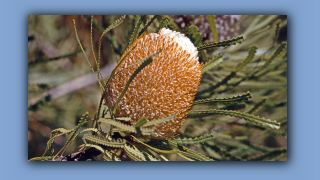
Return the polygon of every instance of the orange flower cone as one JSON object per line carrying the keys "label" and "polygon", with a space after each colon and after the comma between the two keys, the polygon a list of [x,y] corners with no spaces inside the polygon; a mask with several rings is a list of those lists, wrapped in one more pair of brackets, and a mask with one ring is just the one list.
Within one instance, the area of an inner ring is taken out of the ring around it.
{"label": "orange flower cone", "polygon": [[162,49],[162,52],[153,59],[153,62],[148,65],[134,78],[122,99],[118,105],[116,112],[116,116],[121,117],[129,117],[132,119],[130,124],[135,124],[138,120],[144,116],[150,121],[168,116],[175,113],[177,117],[173,120],[159,124],[154,126],[154,131],[153,138],[162,139],[172,138],[178,135],[178,131],[185,119],[187,113],[190,109],[201,80],[201,70],[202,66],[198,60],[198,54],[197,50],[188,38],[178,32],[163,28],[158,34],[154,33],[144,34],[137,38],[128,49],[131,49],[134,45],[138,46],[127,56],[117,70],[115,75],[108,86],[106,90],[107,95],[105,101],[109,108],[113,109],[115,103],[125,86],[130,77],[139,65],[133,66],[124,70],[127,66],[151,55]]}

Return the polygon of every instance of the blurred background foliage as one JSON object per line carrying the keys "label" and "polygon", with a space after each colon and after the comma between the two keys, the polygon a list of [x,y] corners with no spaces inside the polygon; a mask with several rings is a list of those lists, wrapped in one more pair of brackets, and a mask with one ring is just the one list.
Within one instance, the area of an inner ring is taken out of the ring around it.
{"label": "blurred background foliage", "polygon": [[[223,57],[223,61],[204,74],[202,80],[196,100],[213,97],[222,98],[242,94],[250,91],[253,97],[244,102],[229,104],[203,104],[194,106],[191,110],[214,109],[230,109],[251,114],[280,122],[282,127],[278,130],[273,130],[256,125],[235,117],[216,115],[201,117],[188,117],[179,131],[182,137],[195,137],[212,133],[215,137],[213,141],[198,145],[194,145],[189,148],[217,160],[276,160],[285,161],[287,157],[287,59],[286,47],[274,60],[272,56],[281,43],[287,41],[287,17],[274,15],[218,15],[214,16],[198,15],[167,15],[157,17],[152,25],[148,27],[147,32],[155,32],[163,18],[168,18],[170,22],[167,27],[188,35],[186,28],[194,24],[202,36],[202,44],[230,39],[239,35],[243,36],[245,40],[241,44],[225,47],[207,49],[204,55],[200,56],[200,61],[205,62],[221,54]],[[77,22],[77,29],[80,40],[94,69],[96,69],[90,43],[90,16],[34,15],[29,15],[28,20],[28,159],[41,156],[45,149],[53,129],[60,128],[71,129],[76,126],[84,112],[88,112],[91,119],[97,111],[101,94],[98,84],[84,56],[79,49],[80,48],[76,39],[72,19]],[[109,75],[127,46],[132,31],[140,16],[136,15],[129,15],[122,24],[108,32],[102,42],[100,69],[105,78]],[[115,15],[108,15],[104,16],[94,16],[93,41],[95,54],[101,33],[105,28],[121,16]],[[219,86],[214,86],[225,79],[239,63],[247,57],[249,49],[252,45],[256,45],[258,49],[252,61]],[[60,136],[54,140],[53,147],[56,151],[62,148],[68,136]],[[83,141],[79,136],[64,154],[68,154]],[[174,154],[167,156],[169,160],[183,161],[184,159]],[[154,16],[149,15],[144,25]],[[264,66],[269,59],[272,59],[268,64]],[[210,22],[215,22],[215,28]]]}

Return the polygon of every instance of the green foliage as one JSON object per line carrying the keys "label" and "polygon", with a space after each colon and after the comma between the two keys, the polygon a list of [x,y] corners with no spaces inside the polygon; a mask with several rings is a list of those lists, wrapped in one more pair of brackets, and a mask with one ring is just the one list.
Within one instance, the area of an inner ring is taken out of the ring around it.
{"label": "green foliage", "polygon": [[140,32],[138,36],[139,36],[144,33],[147,29],[158,16],[159,15],[154,15],[151,19]]}
{"label": "green foliage", "polygon": [[[95,63],[97,63],[98,71],[99,72],[100,55],[101,46],[101,42],[102,38],[104,35],[105,34],[109,31],[116,27],[122,23],[126,16],[124,16],[126,15],[122,16],[114,22],[107,28],[103,31],[101,36],[100,36],[98,48],[98,61]],[[115,44],[114,42],[113,44]],[[101,76],[102,78],[102,75]]]}
{"label": "green foliage", "polygon": [[207,135],[203,137],[202,136],[200,137],[186,139],[185,137],[184,139],[176,138],[171,140],[167,140],[171,143],[176,143],[178,145],[193,145],[203,143],[207,141],[211,140],[215,137],[212,135]]}
{"label": "green foliage", "polygon": [[[179,129],[180,137],[162,140],[152,138],[155,125],[171,121],[176,118],[176,113],[150,122],[145,116],[131,126],[132,119],[128,117],[119,117],[115,115],[119,103],[137,74],[145,67],[152,62],[153,58],[159,54],[161,50],[144,59],[129,65],[125,68],[138,66],[128,81],[112,109],[102,108],[106,93],[105,89],[116,75],[116,71],[124,60],[136,46],[126,50],[124,54],[118,54],[122,57],[105,83],[100,70],[100,50],[102,37],[106,37],[107,41],[111,43],[116,53],[132,44],[136,38],[150,29],[157,32],[164,27],[173,27],[179,31],[178,27],[169,16],[162,16],[160,23],[155,14],[147,24],[146,21],[148,16],[127,16],[132,20],[129,28],[132,32],[130,38],[126,38],[123,44],[116,42],[115,27],[121,27],[121,23],[125,22],[125,15],[113,22],[113,16],[109,17],[110,26],[106,29],[90,16],[85,16],[102,34],[99,40],[98,62],[95,58],[97,69],[97,74],[94,70],[85,54],[87,60],[100,85],[101,95],[98,110],[93,119],[89,119],[89,113],[84,113],[75,127],[69,130],[62,128],[53,129],[43,156],[30,159],[30,161],[45,161],[61,159],[71,143],[77,144],[77,137],[86,132],[82,137],[83,144],[78,146],[79,150],[75,153],[71,153],[69,158],[76,153],[87,153],[94,149],[98,151],[94,156],[83,160],[93,160],[97,159],[108,161],[161,161],[176,160],[201,161],[274,161],[286,158],[287,148],[271,144],[275,142],[274,138],[287,138],[286,130],[287,118],[286,112],[287,72],[287,42],[278,42],[280,31],[286,24],[286,20],[276,20],[277,16],[247,16],[240,21],[248,21],[252,23],[237,37],[216,43],[219,35],[214,15],[207,16],[214,43],[203,44],[203,37],[196,25],[189,25],[183,30],[198,50],[199,56],[204,63],[202,70],[202,82],[185,122],[187,126]],[[53,143],[56,138],[64,135],[71,135],[59,152],[54,155]],[[39,107],[46,106],[50,96],[44,98],[30,106],[27,110],[35,110]],[[58,58],[75,56],[80,50],[74,52]],[[29,63],[47,62],[52,60],[40,60]],[[76,36],[82,50],[84,51],[76,31]],[[139,18],[138,23],[132,23],[134,18]],[[264,40],[266,44],[258,44]],[[103,126],[110,127],[106,131]],[[49,150],[50,156],[45,156]],[[207,57],[211,59],[207,62]],[[46,87],[51,85],[46,83]]]}
{"label": "green foliage", "polygon": [[209,98],[196,101],[195,101],[192,103],[193,105],[205,103],[220,102],[236,102],[243,101],[247,100],[252,97],[250,92],[246,92],[248,93],[245,93],[241,95],[231,97],[223,98]]}
{"label": "green foliage", "polygon": [[133,42],[135,38],[136,40],[137,33],[144,18],[145,18],[145,14],[143,17],[142,15],[139,19],[138,23],[136,25],[132,34],[128,45],[131,45]]}
{"label": "green foliage", "polygon": [[85,134],[82,139],[83,139],[83,140],[87,145],[87,141],[90,141],[94,143],[102,145],[111,147],[120,148],[124,147],[125,143],[126,145],[126,140],[122,139],[116,140],[118,139],[114,140],[113,139],[109,140],[108,139],[95,136],[89,135],[90,134]]}
{"label": "green foliage", "polygon": [[279,129],[280,127],[280,123],[267,119],[261,118],[247,114],[241,113],[234,111],[226,110],[210,109],[208,110],[199,110],[189,111],[188,116],[190,117],[194,116],[199,117],[207,116],[216,114],[221,115],[225,115],[239,118],[255,123],[264,127],[267,127],[275,129]]}
{"label": "green foliage", "polygon": [[216,43],[212,43],[201,45],[199,44],[197,47],[198,51],[205,49],[217,47],[224,47],[232,45],[237,45],[235,44],[240,43],[244,41],[244,40],[243,36],[239,36],[237,37],[223,41],[218,42]]}
{"label": "green foliage", "polygon": [[245,60],[237,65],[236,68],[231,70],[232,72],[236,72],[239,71],[245,66],[254,58],[257,48],[257,46],[254,46],[250,47],[248,55]]}
{"label": "green foliage", "polygon": [[158,119],[151,121],[148,122],[143,125],[145,127],[154,125],[162,123],[169,121],[170,121],[176,118],[176,115],[174,114],[172,115],[170,115],[166,117],[159,119]]}
{"label": "green foliage", "polygon": [[[191,41],[194,45],[195,47],[203,45],[202,44],[202,40],[203,36],[197,31],[197,26],[193,25],[191,25],[187,27],[185,31],[187,36]],[[205,51],[203,50],[198,50],[199,52],[199,57],[205,62],[207,62],[207,56]]]}
{"label": "green foliage", "polygon": [[159,32],[162,28],[166,28],[170,21],[168,18],[164,17],[160,22],[160,24],[156,31],[157,32]]}
{"label": "green foliage", "polygon": [[203,74],[213,68],[217,65],[222,62],[223,58],[221,54],[213,58],[209,61],[204,64],[202,68],[202,74]]}
{"label": "green foliage", "polygon": [[[136,127],[134,126],[128,125],[115,121],[111,119],[99,119],[98,122],[106,123],[117,127],[124,130],[125,131],[134,132],[132,133],[137,133]],[[144,135],[151,135],[151,134],[153,131],[153,129],[147,128],[141,128],[141,133]]]}
{"label": "green foliage", "polygon": [[[191,25],[187,27],[185,31],[187,35],[190,39],[192,42],[196,47],[201,45],[202,43],[202,36],[197,30],[197,26],[193,25]],[[198,50],[200,51],[199,48]]]}

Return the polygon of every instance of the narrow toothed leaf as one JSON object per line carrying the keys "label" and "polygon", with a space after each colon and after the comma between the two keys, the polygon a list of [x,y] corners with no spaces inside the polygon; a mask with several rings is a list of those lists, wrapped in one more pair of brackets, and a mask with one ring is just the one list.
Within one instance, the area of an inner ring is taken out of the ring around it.
{"label": "narrow toothed leaf", "polygon": [[282,20],[280,19],[278,19],[276,23],[275,32],[275,34],[272,45],[273,47],[278,39],[280,30],[280,24]]}
{"label": "narrow toothed leaf", "polygon": [[189,111],[188,116],[191,117],[193,116],[198,117],[212,115],[216,115],[214,114],[221,115],[226,115],[230,116],[235,117],[246,120],[250,122],[256,123],[256,124],[264,127],[268,127],[274,129],[279,129],[280,127],[280,123],[268,119],[262,118],[255,116],[238,112],[234,111],[224,110],[211,109],[207,110],[197,110]]}
{"label": "narrow toothed leaf", "polygon": [[248,56],[246,58],[243,62],[239,63],[235,69],[231,71],[233,72],[237,72],[239,71],[251,61],[254,57],[257,49],[258,49],[257,46],[251,46],[249,50]]}
{"label": "narrow toothed leaf", "polygon": [[161,19],[163,20],[160,21],[160,24],[156,31],[157,32],[159,32],[162,28],[166,28],[170,21],[168,18],[165,17]]}
{"label": "narrow toothed leaf", "polygon": [[173,142],[177,144],[178,145],[191,145],[200,144],[211,140],[215,137],[212,135],[204,135],[206,136],[201,137],[203,136],[199,137],[186,139],[175,138],[175,139],[168,140],[169,142]]}
{"label": "narrow toothed leaf", "polygon": [[252,97],[250,92],[246,92],[248,93],[245,93],[241,95],[231,97],[223,98],[209,98],[196,101],[195,101],[192,103],[193,105],[205,103],[218,102],[216,103],[220,102],[218,103],[225,102],[238,102],[247,100]]}
{"label": "narrow toothed leaf", "polygon": [[[110,124],[115,126],[125,131],[134,132],[132,133],[137,133],[137,130],[135,126],[132,126],[121,123],[110,119],[99,119],[98,122],[100,122]],[[151,135],[153,133],[153,129],[151,128],[140,128],[142,134],[145,135]]]}
{"label": "narrow toothed leaf", "polygon": [[88,122],[87,120],[88,116],[88,112],[84,113],[80,119],[80,121],[76,127],[70,130],[67,130],[63,128],[60,128],[53,130],[50,138],[48,142],[47,141],[47,146],[45,151],[43,155],[44,156],[49,149],[52,155],[53,155],[53,153],[52,144],[55,138],[62,135],[67,135],[71,133],[73,133],[67,142],[64,146],[59,152],[65,148],[69,146],[69,145],[73,140],[76,135],[76,133],[84,124]]}
{"label": "narrow toothed leaf", "polygon": [[137,148],[133,148],[128,145],[124,145],[124,149],[128,156],[132,159],[138,161],[146,161],[146,159],[143,154],[143,153],[138,150]]}
{"label": "narrow toothed leaf", "polygon": [[151,19],[144,27],[140,32],[138,36],[139,36],[144,33],[151,24],[158,16],[159,15],[154,15]]}
{"label": "narrow toothed leaf", "polygon": [[165,122],[170,121],[176,118],[176,114],[172,114],[172,115],[159,119],[150,121],[143,125],[143,127],[145,127],[158,124]]}
{"label": "narrow toothed leaf", "polygon": [[226,84],[229,80],[233,78],[237,73],[239,71],[253,59],[254,55],[256,52],[257,47],[255,46],[251,46],[249,50],[249,52],[246,58],[243,62],[238,63],[238,64],[235,69],[236,70],[229,70],[232,72],[222,80],[214,85],[211,85],[209,88],[199,91],[199,94],[202,94],[206,92],[210,92],[219,87],[222,85]]}
{"label": "narrow toothed leaf", "polygon": [[195,160],[202,161],[213,161],[212,159],[205,156],[184,146],[178,145],[177,143],[168,141],[169,145],[179,149],[180,150],[179,154],[183,154],[182,155],[187,157],[188,158]]}
{"label": "narrow toothed leaf", "polygon": [[244,113],[246,113],[250,114],[254,112],[255,111],[260,107],[266,102],[267,98],[263,98],[262,100],[257,103],[251,108]]}
{"label": "narrow toothed leaf", "polygon": [[[197,26],[193,25],[191,25],[187,27],[185,31],[186,33],[186,34],[194,45],[195,47],[200,46],[202,45],[202,41],[203,37],[202,34],[197,31]],[[207,58],[205,50],[198,50],[199,52],[199,57],[205,62],[209,61],[207,59]]]}
{"label": "narrow toothed leaf", "polygon": [[136,133],[136,130],[134,126],[129,125],[125,124],[109,119],[99,119],[98,122],[105,123],[115,126],[126,131],[128,131]]}
{"label": "narrow toothed leaf", "polygon": [[223,58],[221,54],[219,55],[218,55],[211,60],[205,63],[202,68],[202,74],[203,74],[211,69],[217,65],[222,62]]}
{"label": "narrow toothed leaf", "polygon": [[[122,16],[114,22],[107,28],[103,31],[101,36],[100,36],[98,48],[98,60],[97,65],[98,71],[100,71],[99,68],[100,58],[101,42],[103,36],[108,32],[119,25],[123,22],[126,16],[125,14],[124,16]],[[110,40],[114,43],[111,44],[115,45],[114,41],[115,42],[117,42],[113,39]]]}
{"label": "narrow toothed leaf", "polygon": [[238,36],[238,37],[222,41],[214,43],[205,44],[200,46],[197,46],[198,51],[205,49],[216,47],[224,47],[237,44],[237,43],[241,43],[243,40],[244,42],[244,40],[243,36]]}
{"label": "narrow toothed leaf", "polygon": [[126,140],[121,141],[116,139],[114,141],[113,139],[111,140],[104,138],[99,137],[87,134],[85,134],[82,139],[85,141],[83,142],[89,141],[102,145],[111,147],[120,148],[124,147],[125,143],[126,145]]}
{"label": "narrow toothed leaf", "polygon": [[251,75],[252,77],[256,74],[259,73],[259,72],[267,67],[268,67],[269,64],[280,54],[281,54],[282,51],[286,49],[287,44],[286,42],[282,42],[277,48],[275,52],[273,54],[265,63],[259,70],[255,72]]}
{"label": "narrow toothed leaf", "polygon": [[136,37],[138,31],[142,22],[145,17],[145,15],[144,15],[140,17],[137,24],[136,25],[132,34],[130,38],[129,45],[131,45],[134,41],[134,40]]}

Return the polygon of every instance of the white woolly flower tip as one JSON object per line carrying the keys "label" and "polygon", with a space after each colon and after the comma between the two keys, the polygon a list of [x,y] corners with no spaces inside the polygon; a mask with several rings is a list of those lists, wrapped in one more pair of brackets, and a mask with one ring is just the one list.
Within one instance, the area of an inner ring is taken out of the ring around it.
{"label": "white woolly flower tip", "polygon": [[184,50],[190,54],[195,57],[197,57],[197,61],[198,59],[198,53],[197,49],[194,45],[190,40],[190,39],[183,34],[180,33],[175,31],[169,30],[171,29],[162,28],[159,32],[160,35],[168,37],[173,38],[173,40],[179,44],[183,49]]}

